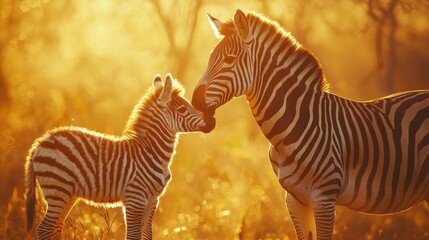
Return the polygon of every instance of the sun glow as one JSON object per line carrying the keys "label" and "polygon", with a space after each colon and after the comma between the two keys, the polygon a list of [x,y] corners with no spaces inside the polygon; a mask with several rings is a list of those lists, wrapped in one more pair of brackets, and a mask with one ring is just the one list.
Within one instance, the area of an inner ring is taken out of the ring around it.
{"label": "sun glow", "polygon": [[[190,99],[195,85],[205,70],[210,52],[219,40],[214,37],[206,16],[206,12],[223,21],[232,18],[237,8],[247,11],[255,11],[274,20],[317,57],[330,84],[331,92],[357,100],[373,99],[390,93],[389,87],[396,91],[429,89],[427,78],[429,66],[429,8],[418,1],[401,1],[395,11],[397,24],[395,29],[388,29],[388,24],[379,24],[376,17],[368,15],[369,7],[365,1],[280,1],[241,0],[237,1],[191,0],[131,0],[127,1],[83,0],[0,0],[0,166],[0,197],[0,239],[25,239],[25,212],[23,166],[25,157],[34,139],[49,129],[71,125],[117,136],[122,134],[133,107],[150,86],[154,75],[159,72],[163,77],[170,71],[186,88],[185,97]],[[232,100],[216,111],[217,128],[209,134],[185,134],[180,137],[171,168],[172,180],[161,199],[154,217],[154,239],[295,239],[295,233],[285,205],[284,192],[271,168],[267,155],[268,143],[262,135],[249,110],[248,104],[243,98]],[[344,208],[337,209],[334,239],[407,239],[425,239],[429,237],[429,206],[422,205],[409,211],[386,218],[360,214]],[[80,202],[69,215],[64,228],[64,238],[110,239],[124,237],[125,226],[120,208],[106,209]],[[387,32],[394,31],[394,77],[387,82],[384,77],[387,72],[389,43]],[[38,208],[36,223],[40,223],[43,211]],[[121,203],[113,203],[108,207],[120,207]],[[383,9],[375,9],[374,14],[381,14]],[[34,229],[30,237],[36,237]]]}

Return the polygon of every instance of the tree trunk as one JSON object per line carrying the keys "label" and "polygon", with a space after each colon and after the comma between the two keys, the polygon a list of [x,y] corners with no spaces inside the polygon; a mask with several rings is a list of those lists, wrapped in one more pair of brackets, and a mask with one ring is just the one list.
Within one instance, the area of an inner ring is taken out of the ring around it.
{"label": "tree trunk", "polygon": [[385,90],[389,95],[395,91],[394,85],[395,81],[394,77],[395,75],[396,61],[396,29],[397,31],[396,21],[394,13],[392,9],[388,14],[386,21],[387,33],[387,39],[386,48],[387,46],[385,57],[384,80],[385,86]]}

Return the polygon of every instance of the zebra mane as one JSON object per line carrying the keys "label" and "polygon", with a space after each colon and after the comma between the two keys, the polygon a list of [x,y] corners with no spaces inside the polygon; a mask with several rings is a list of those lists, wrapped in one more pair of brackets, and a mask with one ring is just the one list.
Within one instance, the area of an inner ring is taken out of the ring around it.
{"label": "zebra mane", "polygon": [[[135,106],[127,122],[124,132],[124,134],[129,133],[135,133],[138,126],[144,126],[143,120],[145,114],[150,114],[154,109],[158,108],[157,100],[162,91],[163,87],[156,89],[152,86],[152,87],[148,88],[145,94],[140,98],[138,102]],[[171,80],[173,81],[172,88],[172,101],[174,101],[175,97],[183,97],[185,93],[185,89],[181,83],[174,79]]]}
{"label": "zebra mane", "polygon": [[[282,27],[277,22],[266,17],[256,12],[253,11],[246,14],[246,16],[252,30],[254,30],[258,25],[264,25],[260,30],[266,31],[270,33],[279,34],[282,36],[282,39],[289,41],[290,44],[298,47],[302,47],[300,43],[293,37],[291,33],[287,31]],[[231,18],[222,24],[218,31],[220,35],[225,36],[230,36],[236,33],[235,25]]]}
{"label": "zebra mane", "polygon": [[[264,16],[258,13],[252,11],[246,14],[247,19],[250,26],[250,28],[254,35],[259,35],[259,33],[268,33],[265,35],[281,35],[281,41],[285,42],[282,44],[291,45],[295,48],[297,52],[300,51],[309,57],[314,63],[317,66],[320,73],[319,84],[320,89],[324,91],[329,91],[329,84],[324,76],[323,71],[319,62],[317,58],[309,51],[300,44],[291,33],[287,31],[279,25],[279,23]],[[230,36],[236,33],[234,22],[230,19],[223,24],[218,31],[220,35],[225,36]]]}

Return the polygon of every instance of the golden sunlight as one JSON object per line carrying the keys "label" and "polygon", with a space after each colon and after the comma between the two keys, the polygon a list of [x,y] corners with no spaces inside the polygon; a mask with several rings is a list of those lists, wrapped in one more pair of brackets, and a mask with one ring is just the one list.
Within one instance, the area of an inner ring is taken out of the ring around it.
{"label": "golden sunlight", "polygon": [[[354,100],[367,100],[398,92],[429,88],[429,3],[413,0],[392,0],[378,1],[350,0],[340,1],[294,0],[276,1],[258,0],[219,1],[209,0],[131,0],[127,1],[83,0],[0,0],[0,167],[0,239],[22,239],[26,238],[26,210],[24,167],[26,156],[34,140],[50,129],[62,126],[77,126],[112,135],[121,135],[134,106],[152,85],[155,74],[160,73],[163,79],[170,72],[186,89],[185,97],[190,101],[196,84],[206,69],[211,51],[220,40],[215,37],[207,18],[207,12],[223,21],[233,18],[237,8],[247,11],[255,11],[277,22],[317,58],[330,85],[330,92]],[[260,130],[244,97],[228,102],[216,111],[216,128],[208,134],[200,133],[185,134],[180,136],[171,166],[172,179],[162,196],[153,218],[153,239],[296,239],[294,227],[286,206],[285,193],[273,171],[268,155],[269,143]],[[336,209],[333,239],[429,239],[429,205],[423,203],[407,211],[388,216],[364,214],[341,206]],[[95,207],[80,200],[67,217],[63,226],[62,239],[124,239],[126,234],[123,210],[119,207],[112,208]],[[39,192],[36,208],[35,226],[40,223],[46,210]],[[37,239],[37,231],[34,226],[27,239]]]}

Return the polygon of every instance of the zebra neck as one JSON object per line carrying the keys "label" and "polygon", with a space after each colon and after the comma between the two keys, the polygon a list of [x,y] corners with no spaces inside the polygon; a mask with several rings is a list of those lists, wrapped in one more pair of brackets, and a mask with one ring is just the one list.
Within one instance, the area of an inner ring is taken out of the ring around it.
{"label": "zebra neck", "polygon": [[294,132],[298,129],[304,130],[308,123],[310,117],[317,115],[323,91],[322,85],[324,78],[319,65],[312,55],[308,55],[306,51],[302,52],[297,51],[290,54],[285,54],[285,59],[276,60],[272,59],[272,66],[266,68],[266,72],[270,72],[272,74],[256,74],[253,83],[252,92],[246,96],[255,119],[265,136],[274,146],[279,145],[288,133]]}
{"label": "zebra neck", "polygon": [[284,36],[281,37],[277,34],[271,35],[259,36],[264,39],[260,40],[261,46],[255,48],[257,58],[255,60],[253,76],[250,91],[245,95],[248,101],[254,117],[267,139],[275,146],[292,128],[300,128],[302,123],[302,117],[306,118],[313,115],[316,108],[311,105],[319,104],[322,92],[328,87],[320,65],[314,55],[289,38]]}
{"label": "zebra neck", "polygon": [[131,156],[138,156],[134,159],[140,162],[149,162],[158,166],[165,170],[169,167],[175,148],[175,141],[164,141],[152,136],[147,135],[145,136],[136,136],[128,137],[128,140],[133,142],[135,144],[131,144],[136,147],[130,151]]}
{"label": "zebra neck", "polygon": [[176,138],[163,138],[157,135],[158,136],[148,136],[144,138],[142,138],[142,143],[145,148],[155,160],[157,160],[161,163],[163,167],[167,167],[169,164],[172,157],[174,153],[175,148]]}
{"label": "zebra neck", "polygon": [[156,107],[156,103],[150,102],[148,103],[143,103],[143,105],[137,105],[134,109],[126,125],[123,135],[134,136],[141,138],[145,138],[173,144],[176,138],[177,132],[172,131],[172,129],[166,125],[166,121],[163,119],[162,114],[158,108]]}
{"label": "zebra neck", "polygon": [[[124,131],[124,135],[128,135],[135,136],[142,138],[152,138],[157,141],[167,142],[170,143],[174,143],[177,133],[171,130],[166,124],[164,120],[159,117],[160,113],[153,109],[147,108],[138,109],[140,112],[136,114],[133,113],[130,119]],[[132,116],[134,115],[139,115],[136,117]]]}
{"label": "zebra neck", "polygon": [[161,162],[163,166],[168,164],[174,152],[175,144],[177,140],[177,133],[174,132],[163,126],[160,121],[148,119],[150,121],[140,121],[132,128],[130,128],[125,131],[125,135],[129,136],[132,139],[137,142],[154,158]]}

